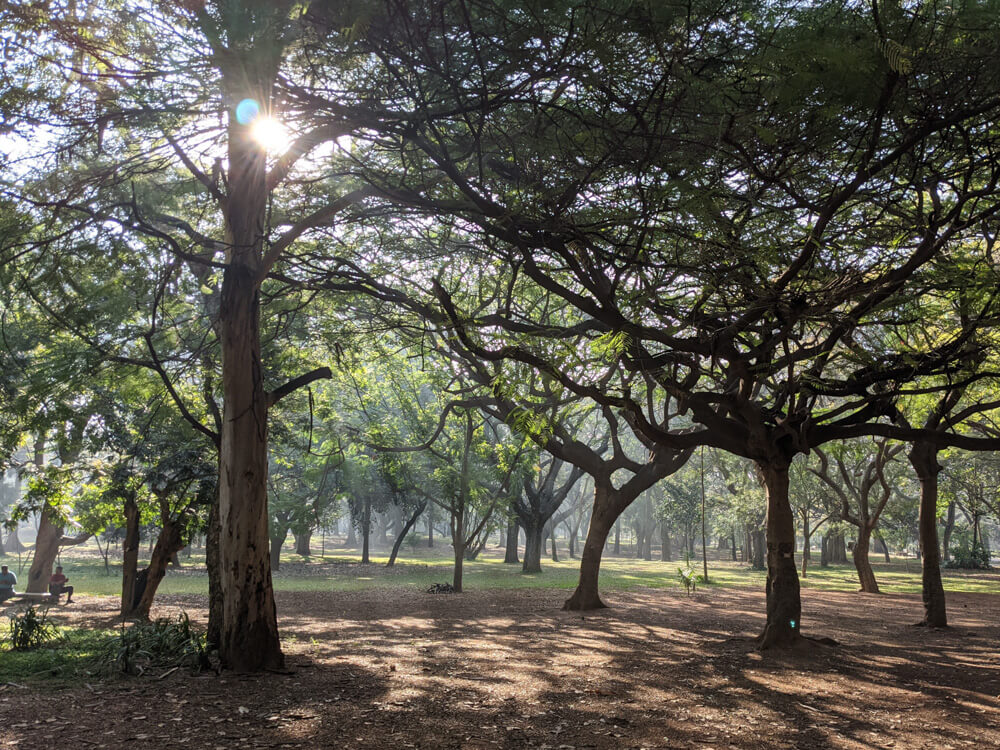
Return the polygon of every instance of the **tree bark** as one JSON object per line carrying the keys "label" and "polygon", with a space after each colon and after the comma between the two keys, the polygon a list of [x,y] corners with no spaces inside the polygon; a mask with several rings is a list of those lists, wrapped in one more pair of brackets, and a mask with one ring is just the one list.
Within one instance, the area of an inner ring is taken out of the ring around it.
{"label": "tree bark", "polygon": [[953,501],[949,503],[941,542],[943,558],[946,562],[951,559],[950,550],[950,540],[956,524],[956,503]]}
{"label": "tree bark", "polygon": [[664,519],[660,524],[661,552],[661,560],[668,561],[672,559],[672,554],[670,538],[667,522]]}
{"label": "tree bark", "polygon": [[149,620],[149,615],[156,591],[166,572],[168,562],[173,555],[183,547],[182,533],[182,525],[175,520],[167,519],[163,524],[148,565],[145,571],[145,586],[137,603],[133,614],[144,620]]}
{"label": "tree bark", "polygon": [[218,487],[217,486],[214,500],[209,510],[205,541],[206,561],[206,567],[208,572],[209,606],[209,616],[206,637],[207,644],[211,648],[218,648],[221,642],[224,613],[222,590],[222,578],[220,552],[219,548],[221,531],[219,521]]}
{"label": "tree bark", "polygon": [[311,557],[311,552],[310,548],[312,533],[312,529],[308,529],[297,534],[294,534],[295,542],[295,553],[304,557]]}
{"label": "tree bark", "polygon": [[[220,538],[219,548],[223,613],[219,649],[223,667],[245,672],[283,668],[284,660],[280,646],[270,569],[267,502],[268,440],[268,395],[264,387],[259,325],[260,311],[258,276],[260,271],[267,205],[266,162],[264,150],[252,140],[250,126],[239,123],[231,113],[228,128],[228,176],[225,212],[227,262],[223,275],[218,325],[222,359],[223,410],[220,452],[219,510]],[[242,64],[223,65],[223,90],[231,101],[239,101],[250,88],[267,104],[274,71],[265,71],[269,63],[262,58],[254,67],[252,82]],[[263,56],[263,49],[254,51]]]}
{"label": "tree bark", "polygon": [[931,443],[915,443],[909,454],[909,458],[920,483],[920,500],[918,526],[922,551],[922,596],[924,607],[924,618],[921,624],[931,627],[942,628],[947,627],[946,601],[940,570],[940,549],[938,544],[937,529],[938,475],[943,467],[937,462],[937,448]]}
{"label": "tree bark", "polygon": [[31,593],[45,593],[48,589],[48,581],[52,574],[53,564],[59,552],[59,542],[62,536],[62,529],[54,524],[52,520],[52,510],[47,503],[42,511],[36,538],[32,561],[29,571],[26,592]]}
{"label": "tree bark", "polygon": [[280,570],[280,556],[283,545],[287,536],[287,528],[276,530],[269,538],[270,546],[270,570],[275,571]]}
{"label": "tree bark", "polygon": [[858,530],[857,538],[852,553],[853,560],[858,576],[862,592],[869,593],[880,593],[878,585],[871,567],[869,556],[872,530],[868,525],[862,525]]}
{"label": "tree bark", "polygon": [[586,540],[582,551],[579,582],[573,594],[563,605],[564,610],[586,611],[606,607],[599,595],[599,576],[602,553],[611,530],[616,524],[619,514],[614,509],[614,497],[609,487],[604,487],[603,483],[595,481],[595,493],[593,510]]}
{"label": "tree bark", "polygon": [[553,524],[550,530],[551,550],[551,560],[554,562],[559,562],[556,541],[556,530]]}
{"label": "tree bark", "polygon": [[371,519],[371,501],[370,496],[366,495],[363,508],[362,517],[362,526],[361,530],[362,538],[362,556],[361,563],[366,564],[370,563],[370,555]]}
{"label": "tree bark", "polygon": [[516,564],[520,562],[518,558],[518,543],[519,529],[518,522],[512,518],[508,520],[506,532],[505,545],[505,553],[504,564]]}
{"label": "tree bark", "polygon": [[123,542],[123,570],[122,593],[120,611],[122,617],[130,616],[134,610],[136,599],[136,583],[138,572],[138,554],[140,541],[139,516],[139,510],[135,497],[130,495],[124,502],[125,528],[125,538]]}
{"label": "tree bark", "polygon": [[426,508],[428,502],[424,501],[417,508],[404,525],[401,531],[395,540],[386,567],[392,567],[395,563],[400,548],[406,536],[417,521]]}
{"label": "tree bark", "polygon": [[795,535],[794,519],[788,496],[789,480],[787,465],[760,462],[758,464],[767,492],[766,540],[767,544],[767,580],[766,584],[767,622],[764,630],[758,639],[761,648],[791,646],[800,638],[801,618],[801,606],[799,580],[794,559]]}
{"label": "tree bark", "polygon": [[752,568],[755,570],[764,570],[767,568],[766,561],[766,540],[765,529],[753,529],[750,538],[752,549]]}
{"label": "tree bark", "polygon": [[543,529],[539,524],[530,522],[524,527],[525,537],[525,548],[522,569],[522,573],[540,573],[542,569],[540,561],[541,560],[543,545]]}

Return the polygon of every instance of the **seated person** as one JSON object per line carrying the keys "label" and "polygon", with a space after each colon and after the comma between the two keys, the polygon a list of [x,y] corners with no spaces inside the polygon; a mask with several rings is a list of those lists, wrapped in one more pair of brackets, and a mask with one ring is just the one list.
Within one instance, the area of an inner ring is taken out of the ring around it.
{"label": "seated person", "polygon": [[8,570],[8,566],[4,565],[0,567],[0,602],[15,596],[16,593],[14,587],[17,582],[16,576]]}
{"label": "seated person", "polygon": [[71,586],[67,586],[68,579],[63,573],[63,568],[57,565],[56,572],[50,577],[49,586],[49,593],[58,598],[63,593],[67,594],[66,604],[72,603],[72,596],[75,589]]}

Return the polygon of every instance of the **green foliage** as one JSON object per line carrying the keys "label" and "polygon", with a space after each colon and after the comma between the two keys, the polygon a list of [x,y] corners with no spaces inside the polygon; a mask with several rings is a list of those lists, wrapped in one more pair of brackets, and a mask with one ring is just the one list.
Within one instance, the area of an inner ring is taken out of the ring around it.
{"label": "green foliage", "polygon": [[187,614],[182,612],[176,620],[161,618],[151,622],[137,623],[129,627],[123,626],[119,633],[108,640],[99,660],[106,672],[140,676],[152,667],[186,667],[196,670],[210,668],[208,657],[205,634],[194,629]]}
{"label": "green foliage", "polygon": [[17,651],[29,651],[60,639],[58,628],[48,618],[47,612],[40,612],[33,606],[29,606],[20,614],[16,613],[10,616],[10,620],[7,639],[10,644],[10,649]]}
{"label": "green foliage", "polygon": [[973,542],[970,533],[965,533],[959,536],[958,543],[951,551],[951,559],[945,563],[945,567],[957,569],[990,570],[990,551],[978,540]]}
{"label": "green foliage", "polygon": [[701,580],[701,576],[697,575],[691,567],[683,568],[679,567],[677,570],[681,584],[685,587],[686,593],[690,596],[696,589],[697,583]]}

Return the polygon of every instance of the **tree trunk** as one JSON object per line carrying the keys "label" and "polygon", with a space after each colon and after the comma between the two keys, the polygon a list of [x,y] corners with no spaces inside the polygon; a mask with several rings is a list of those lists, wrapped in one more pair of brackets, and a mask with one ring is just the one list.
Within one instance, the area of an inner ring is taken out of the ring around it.
{"label": "tree trunk", "polygon": [[369,551],[370,547],[371,523],[371,501],[370,496],[366,495],[364,503],[362,519],[362,558],[361,563],[366,564],[370,563]]}
{"label": "tree trunk", "polygon": [[660,522],[661,554],[661,560],[668,561],[672,559],[672,552],[669,532],[666,520]]}
{"label": "tree trunk", "polygon": [[593,510],[586,540],[582,551],[579,583],[573,594],[563,605],[563,609],[581,611],[597,609],[606,607],[599,595],[599,578],[601,559],[605,544],[612,528],[616,523],[619,514],[614,511],[615,496],[610,489],[595,481],[595,492]]}
{"label": "tree trunk", "polygon": [[386,567],[392,567],[395,563],[398,552],[406,536],[417,521],[426,508],[427,502],[425,501],[420,504],[412,515],[403,526],[402,530],[396,538],[388,561]]}
{"label": "tree trunk", "polygon": [[767,568],[766,561],[766,541],[765,530],[759,528],[753,530],[750,536],[752,551],[752,568],[755,570],[764,570]]}
{"label": "tree trunk", "polygon": [[224,617],[224,611],[221,581],[222,577],[220,553],[219,549],[220,539],[218,488],[216,488],[215,497],[209,511],[205,540],[206,566],[208,572],[209,606],[209,617],[206,638],[207,643],[210,648],[218,648],[221,641],[222,625]]}
{"label": "tree trunk", "polygon": [[519,529],[518,522],[513,518],[508,521],[506,530],[505,545],[505,553],[504,564],[516,564],[520,562],[518,558],[518,543]]}
{"label": "tree trunk", "polygon": [[801,618],[801,606],[799,580],[794,559],[795,536],[794,519],[789,500],[789,478],[787,465],[758,463],[766,489],[767,497],[766,535],[767,549],[767,577],[766,588],[767,610],[767,623],[758,640],[762,649],[778,646],[790,646],[800,638]]}
{"label": "tree trunk", "polygon": [[543,547],[543,529],[540,523],[536,519],[532,519],[524,528],[525,536],[525,548],[522,569],[522,573],[540,573],[542,569],[540,563]]}
{"label": "tree trunk", "polygon": [[576,559],[576,544],[578,532],[577,526],[574,526],[568,529],[568,554],[571,559]]}
{"label": "tree trunk", "polygon": [[870,544],[872,529],[866,525],[862,525],[858,530],[857,538],[852,553],[853,560],[858,576],[862,592],[869,593],[880,593],[869,559]]}
{"label": "tree trunk", "polygon": [[810,524],[807,516],[803,522],[803,544],[802,557],[801,576],[804,580],[807,576],[808,565],[811,559],[810,540]]}
{"label": "tree trunk", "polygon": [[731,533],[731,559],[734,563],[738,561],[737,552],[737,548],[735,531],[733,530]]}
{"label": "tree trunk", "polygon": [[873,533],[873,536],[878,543],[881,551],[884,555],[884,562],[891,565],[891,558],[887,543],[880,530],[876,529]]}
{"label": "tree trunk", "polygon": [[312,533],[312,529],[308,529],[300,533],[296,534],[293,532],[295,540],[295,553],[304,557],[311,557],[311,552],[310,548]]}
{"label": "tree trunk", "polygon": [[948,504],[948,508],[946,518],[945,525],[942,537],[942,547],[943,559],[948,562],[951,558],[950,551],[950,540],[956,524],[956,503],[953,501]]}
{"label": "tree trunk", "polygon": [[138,571],[137,564],[140,539],[139,518],[139,509],[134,496],[128,496],[124,502],[125,528],[125,537],[123,543],[123,570],[122,593],[120,611],[121,617],[126,617],[132,614],[136,600],[135,590]]}
{"label": "tree trunk", "polygon": [[275,571],[280,570],[280,556],[282,548],[287,536],[287,528],[275,530],[274,534],[270,536],[270,570]]}
{"label": "tree trunk", "polygon": [[34,549],[32,561],[29,571],[26,592],[31,593],[47,593],[49,580],[52,574],[53,564],[59,552],[59,542],[62,536],[62,529],[55,525],[52,520],[52,510],[47,503],[42,511]]}
{"label": "tree trunk", "polygon": [[[267,492],[268,450],[268,395],[264,389],[259,325],[260,305],[258,281],[267,208],[266,163],[264,150],[252,140],[250,127],[239,123],[231,113],[228,129],[228,177],[225,213],[227,262],[223,275],[219,315],[219,334],[222,358],[223,415],[221,432],[219,498],[220,542],[219,546],[223,618],[220,636],[220,657],[224,667],[244,672],[283,668],[269,560]],[[224,71],[224,90],[234,102],[246,95],[248,83],[264,104],[269,100],[270,76],[255,75],[253,83],[247,81],[247,71],[238,64]]]}
{"label": "tree trunk", "polygon": [[163,524],[148,565],[145,571],[145,586],[134,610],[134,615],[144,620],[148,620],[155,593],[166,572],[167,564],[172,556],[183,546],[181,524],[168,518]]}
{"label": "tree trunk", "polygon": [[456,593],[462,593],[463,573],[463,568],[465,553],[465,546],[463,542],[453,538],[454,561],[453,576],[453,588]]}
{"label": "tree trunk", "polygon": [[942,628],[947,627],[946,602],[940,570],[940,550],[938,545],[937,528],[938,473],[943,469],[937,460],[937,448],[931,444],[925,443],[915,443],[908,456],[920,483],[919,532],[922,551],[922,596],[924,607],[924,618],[921,624],[931,627]]}
{"label": "tree trunk", "polygon": [[433,507],[428,509],[427,524],[427,528],[428,548],[433,548],[434,544],[433,543],[434,526],[433,525]]}
{"label": "tree trunk", "polygon": [[551,548],[551,560],[554,562],[559,562],[556,541],[556,530],[553,524],[550,530]]}

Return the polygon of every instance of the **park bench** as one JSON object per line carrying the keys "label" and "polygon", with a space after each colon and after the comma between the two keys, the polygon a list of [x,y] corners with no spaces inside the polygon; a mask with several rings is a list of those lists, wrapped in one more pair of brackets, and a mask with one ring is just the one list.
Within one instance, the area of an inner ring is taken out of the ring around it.
{"label": "park bench", "polygon": [[46,592],[40,593],[19,592],[12,597],[6,600],[5,603],[9,602],[13,603],[22,602],[45,604],[52,604],[58,602],[58,596]]}

